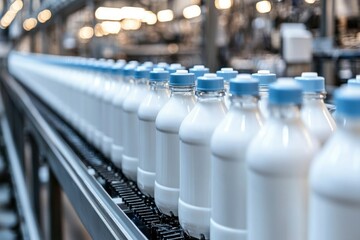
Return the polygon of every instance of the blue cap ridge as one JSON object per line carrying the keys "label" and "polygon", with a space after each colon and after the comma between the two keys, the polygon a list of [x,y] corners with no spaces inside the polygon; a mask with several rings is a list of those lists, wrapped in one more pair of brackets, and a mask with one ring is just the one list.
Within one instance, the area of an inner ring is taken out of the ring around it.
{"label": "blue cap ridge", "polygon": [[336,108],[336,114],[339,115],[354,117],[360,117],[360,88],[345,85],[334,91],[334,100]]}
{"label": "blue cap ridge", "polygon": [[297,77],[295,77],[295,79],[301,86],[304,93],[325,93],[325,79],[317,74],[317,73],[308,72],[304,72],[301,76]]}
{"label": "blue cap ridge", "polygon": [[172,86],[194,86],[195,84],[195,77],[194,73],[190,73],[186,70],[178,70],[174,73],[171,73],[170,76],[169,85]]}

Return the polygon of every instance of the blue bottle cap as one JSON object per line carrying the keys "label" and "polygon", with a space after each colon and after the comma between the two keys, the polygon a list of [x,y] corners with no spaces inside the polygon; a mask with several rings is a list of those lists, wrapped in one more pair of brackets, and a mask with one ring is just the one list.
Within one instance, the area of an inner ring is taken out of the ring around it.
{"label": "blue bottle cap", "polygon": [[175,71],[177,70],[183,70],[186,68],[180,65],[182,64],[176,63],[174,63],[170,65],[167,70],[171,73],[177,72]]}
{"label": "blue bottle cap", "polygon": [[186,70],[178,70],[174,73],[171,73],[170,76],[169,86],[194,86],[195,84],[195,75],[192,73],[188,73],[188,71]]}
{"label": "blue bottle cap", "polygon": [[217,76],[225,78],[224,79],[224,81],[228,81],[233,78],[237,78],[236,77],[238,73],[238,71],[237,71],[232,68],[221,68],[221,70],[219,70],[216,72]]}
{"label": "blue bottle cap", "polygon": [[296,77],[295,79],[301,86],[304,93],[325,93],[325,81],[323,77],[317,76],[319,75],[315,72],[304,72],[300,77]]}
{"label": "blue bottle cap", "polygon": [[209,69],[207,68],[203,65],[194,65],[192,69],[191,67],[189,70],[190,73],[194,73],[196,78],[202,76],[206,73],[209,73]]}
{"label": "blue bottle cap", "polygon": [[350,79],[347,81],[347,85],[353,87],[360,87],[360,75],[357,75],[356,78]]}
{"label": "blue bottle cap", "polygon": [[229,81],[230,85],[229,92],[233,95],[241,96],[242,95],[249,95],[258,96],[259,94],[259,81],[256,79],[249,77],[240,75],[239,77],[233,78]]}
{"label": "blue bottle cap", "polygon": [[136,66],[132,64],[130,64],[128,63],[123,69],[123,74],[125,77],[134,76]]}
{"label": "blue bottle cap", "polygon": [[336,90],[335,89],[334,98],[336,109],[336,114],[339,115],[353,117],[360,117],[360,88],[356,87],[347,86],[345,85]]}
{"label": "blue bottle cap", "polygon": [[114,65],[113,63],[112,69],[112,73],[118,75],[122,75],[123,73],[124,67],[126,66],[125,62],[119,61],[117,61]]}
{"label": "blue bottle cap", "polygon": [[159,82],[168,81],[170,76],[169,72],[165,70],[162,68],[154,68],[150,73],[149,81],[155,81]]}
{"label": "blue bottle cap", "polygon": [[197,80],[197,88],[195,88],[199,91],[215,91],[224,90],[224,80],[222,77],[218,77],[216,74],[212,73],[208,73],[201,77],[198,77]]}
{"label": "blue bottle cap", "polygon": [[287,80],[288,81],[278,81],[269,85],[269,104],[279,105],[294,104],[301,104],[302,102],[302,90],[300,85],[299,84],[292,80],[291,81]]}
{"label": "blue bottle cap", "polygon": [[272,73],[269,72],[271,71],[265,70],[260,70],[256,73],[252,74],[252,77],[259,80],[259,85],[266,86],[267,86],[272,83],[276,81],[276,74]]}
{"label": "blue bottle cap", "polygon": [[134,78],[136,79],[149,78],[150,72],[151,71],[147,68],[143,66],[140,66],[135,69]]}

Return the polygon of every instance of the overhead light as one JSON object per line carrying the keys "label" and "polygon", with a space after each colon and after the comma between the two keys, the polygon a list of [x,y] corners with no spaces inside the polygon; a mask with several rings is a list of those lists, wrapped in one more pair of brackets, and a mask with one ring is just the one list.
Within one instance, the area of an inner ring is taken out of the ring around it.
{"label": "overhead light", "polygon": [[104,35],[109,34],[116,34],[120,32],[121,28],[121,24],[120,22],[110,21],[105,21],[101,23],[101,27],[104,34]]}
{"label": "overhead light", "polygon": [[136,19],[124,19],[121,23],[121,25],[122,29],[127,30],[138,30],[141,26],[141,21]]}
{"label": "overhead light", "polygon": [[95,12],[95,17],[100,20],[109,20],[118,21],[122,19],[121,16],[121,8],[102,7],[99,7]]}
{"label": "overhead light", "polygon": [[17,0],[13,2],[10,7],[10,11],[14,11],[16,13],[22,9],[23,8],[23,4],[22,0]]}
{"label": "overhead light", "polygon": [[220,10],[228,9],[232,7],[233,3],[233,0],[215,0],[215,7]]}
{"label": "overhead light", "polygon": [[168,22],[173,20],[174,16],[173,11],[169,9],[165,9],[167,10],[162,10],[157,13],[157,17],[159,22]]}
{"label": "overhead light", "polygon": [[157,22],[157,18],[156,14],[151,11],[145,11],[142,21],[143,22],[147,23],[149,25],[153,25]]}
{"label": "overhead light", "polygon": [[78,35],[80,39],[84,40],[88,40],[92,38],[94,34],[94,31],[92,27],[88,26],[83,26],[85,27],[82,27],[79,31]]}
{"label": "overhead light", "polygon": [[23,26],[24,30],[29,31],[36,27],[37,23],[37,20],[34,18],[30,18],[26,19],[23,23]]}
{"label": "overhead light", "polygon": [[265,0],[264,1],[260,1],[256,3],[256,10],[260,13],[267,13],[271,11],[271,3],[269,1]]}
{"label": "overhead light", "polygon": [[315,3],[316,0],[305,0],[305,2],[311,4]]}
{"label": "overhead light", "polygon": [[47,9],[46,9],[42,11],[38,14],[37,18],[40,23],[44,23],[50,19],[52,15],[51,11]]}
{"label": "overhead light", "polygon": [[125,18],[131,19],[135,19],[142,20],[144,16],[145,12],[145,10],[144,8],[134,7],[122,7],[121,10],[121,15],[122,19],[127,19]]}
{"label": "overhead light", "polygon": [[188,19],[194,18],[200,16],[201,14],[201,8],[197,5],[193,5],[189,6],[185,8],[184,8],[183,12],[183,16]]}
{"label": "overhead light", "polygon": [[94,28],[94,33],[96,37],[101,37],[105,35],[106,35],[103,30],[101,24],[102,23],[97,23]]}
{"label": "overhead light", "polygon": [[0,21],[0,25],[4,28],[7,28],[12,22],[16,16],[16,13],[15,13],[11,11],[7,11],[1,19]]}
{"label": "overhead light", "polygon": [[106,7],[100,7],[96,9],[95,13],[95,17],[99,20],[106,20],[119,21],[126,18],[136,19],[140,20],[143,19],[145,13],[145,9],[144,8],[136,7],[124,7],[120,8]]}

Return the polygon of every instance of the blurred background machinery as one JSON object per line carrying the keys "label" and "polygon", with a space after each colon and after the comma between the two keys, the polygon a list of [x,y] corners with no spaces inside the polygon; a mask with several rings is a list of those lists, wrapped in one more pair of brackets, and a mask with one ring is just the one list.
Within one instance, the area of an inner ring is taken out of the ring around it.
{"label": "blurred background machinery", "polygon": [[0,23],[0,40],[21,51],[66,55],[80,55],[90,57],[119,58],[156,61],[179,62],[186,66],[202,63],[214,71],[224,66],[230,66],[242,72],[253,72],[259,69],[268,69],[280,76],[294,76],[306,71],[312,70],[324,75],[329,85],[338,85],[359,72],[360,21],[359,12],[360,2],[356,0],[283,0],[264,1],[252,0],[156,0],[117,1],[105,0],[17,0],[13,1],[1,0],[0,5],[1,16]]}

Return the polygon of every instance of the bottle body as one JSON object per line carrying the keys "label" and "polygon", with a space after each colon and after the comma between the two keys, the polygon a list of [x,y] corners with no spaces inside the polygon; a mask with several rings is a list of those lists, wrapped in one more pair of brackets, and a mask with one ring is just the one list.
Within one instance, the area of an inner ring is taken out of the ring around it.
{"label": "bottle body", "polygon": [[139,122],[137,114],[140,105],[146,95],[148,90],[146,83],[138,83],[138,82],[133,85],[124,101],[122,106],[123,112],[123,147],[124,147],[121,164],[124,175],[133,181],[137,180],[138,154],[139,150]]}
{"label": "bottle body", "polygon": [[251,96],[249,99],[244,98],[234,99],[229,111],[216,129],[212,137],[211,145],[212,153],[212,171],[211,180],[212,182],[211,201],[212,206],[210,228],[211,232],[211,238],[216,239],[247,239],[246,214],[246,164],[245,160],[247,147],[251,140],[260,129],[263,124],[262,117],[257,106],[257,100]]}
{"label": "bottle body", "polygon": [[179,207],[178,211],[180,224],[190,236],[198,238],[203,234],[207,240],[210,234],[211,195],[211,155],[210,142],[213,131],[225,115],[227,111],[223,98],[216,98],[209,101],[203,100],[200,95],[198,101],[193,109],[181,124],[179,133],[180,137],[180,184]]}
{"label": "bottle body", "polygon": [[318,144],[312,137],[303,123],[300,118],[300,112],[298,106],[289,106],[283,107],[275,106],[270,109],[270,116],[264,126],[251,143],[248,150],[246,158],[248,166],[247,200],[248,204],[248,240],[285,240],[289,239],[298,240],[302,240],[307,238],[308,184],[308,175],[310,163],[317,150]]}
{"label": "bottle body", "polygon": [[171,211],[176,217],[178,214],[178,205],[180,182],[180,174],[179,131],[181,123],[193,108],[195,104],[195,97],[193,91],[190,89],[189,93],[181,94],[183,93],[176,93],[172,95],[170,99],[160,111],[157,117],[156,122],[156,170],[155,193],[155,201],[158,208],[165,214],[170,215]]}
{"label": "bottle body", "polygon": [[314,161],[311,170],[311,188],[312,192],[311,199],[309,233],[309,240],[320,240],[324,239],[331,240],[339,239],[344,240],[360,239],[360,230],[359,226],[360,218],[360,170],[359,166],[360,162],[359,158],[360,154],[360,127],[359,122],[360,118],[344,121],[349,126],[339,126],[339,128],[325,145]]}
{"label": "bottle body", "polygon": [[137,171],[137,183],[139,188],[143,193],[147,195],[154,196],[154,189],[156,169],[156,150],[157,146],[156,141],[156,127],[155,123],[157,115],[169,98],[169,92],[167,88],[166,83],[151,83],[153,88],[150,92],[145,98],[142,102],[140,106],[138,111],[139,125],[139,165]]}
{"label": "bottle body", "polygon": [[111,160],[117,168],[121,168],[121,164],[123,151],[123,133],[124,135],[123,124],[124,118],[123,114],[122,105],[124,100],[127,96],[131,87],[129,82],[123,82],[120,87],[119,91],[115,96],[112,102],[112,114],[110,122],[111,128],[112,130],[111,135],[113,140],[111,148]]}

